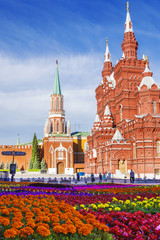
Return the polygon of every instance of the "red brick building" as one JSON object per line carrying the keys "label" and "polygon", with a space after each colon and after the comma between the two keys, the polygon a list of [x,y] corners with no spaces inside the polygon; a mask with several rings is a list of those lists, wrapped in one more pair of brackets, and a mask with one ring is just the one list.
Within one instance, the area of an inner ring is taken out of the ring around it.
{"label": "red brick building", "polygon": [[130,16],[128,4],[127,5],[127,13],[125,25],[125,31],[123,41],[121,45],[122,51],[122,57],[113,68],[112,64],[107,39],[105,58],[102,74],[103,80],[96,89],[97,113],[95,121],[93,125],[92,132],[87,138],[88,146],[85,155],[85,173],[99,173],[110,172],[115,176],[123,177],[129,173],[132,168],[136,174],[136,176],[145,177],[153,177],[160,178],[160,168],[160,89],[153,79],[151,70],[149,68],[149,63],[146,57],[137,60],[137,54],[138,44],[134,33]]}
{"label": "red brick building", "polygon": [[[44,139],[39,141],[40,158],[42,159],[44,156],[44,161],[47,163],[48,173],[57,174],[71,174],[84,171],[84,154],[85,144],[89,133],[85,132],[79,132],[71,133],[70,129],[70,125],[69,120],[66,125],[65,119],[65,115],[63,97],[61,90],[58,68],[58,60],[56,63],[56,68],[54,84],[53,91],[50,97],[50,105],[49,116],[46,121],[44,129]],[[27,170],[29,166],[30,159],[32,158],[32,143],[22,144],[18,140],[17,145],[12,146],[8,146],[4,145],[0,146],[0,165],[3,161],[4,167],[5,170],[7,163],[10,164],[14,156],[9,156],[3,155],[3,151],[19,151],[27,153],[23,156],[15,156],[14,161],[15,159],[18,169],[22,169]]]}

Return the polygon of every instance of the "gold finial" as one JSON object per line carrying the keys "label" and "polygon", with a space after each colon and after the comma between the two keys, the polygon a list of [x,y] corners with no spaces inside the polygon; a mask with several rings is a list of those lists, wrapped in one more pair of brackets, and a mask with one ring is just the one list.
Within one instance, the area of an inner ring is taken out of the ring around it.
{"label": "gold finial", "polygon": [[108,47],[108,38],[106,36],[106,44]]}
{"label": "gold finial", "polygon": [[127,2],[127,12],[129,12],[129,2]]}
{"label": "gold finial", "polygon": [[146,64],[148,61],[148,59],[146,55],[145,58]]}

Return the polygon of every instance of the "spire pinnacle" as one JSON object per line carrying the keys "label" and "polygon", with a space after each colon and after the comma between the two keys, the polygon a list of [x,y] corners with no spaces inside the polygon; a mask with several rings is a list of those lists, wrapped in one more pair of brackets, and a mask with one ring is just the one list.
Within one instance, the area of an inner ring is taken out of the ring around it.
{"label": "spire pinnacle", "polygon": [[106,47],[105,58],[105,62],[111,62],[110,54],[109,49],[108,43],[108,39],[106,36]]}
{"label": "spire pinnacle", "polygon": [[17,140],[17,145],[20,145],[20,142],[19,135],[18,133]]}
{"label": "spire pinnacle", "polygon": [[125,26],[125,32],[133,32],[132,24],[129,11],[129,2],[127,2],[127,12]]}
{"label": "spire pinnacle", "polygon": [[58,66],[58,60],[56,60],[56,68],[55,77],[53,91],[53,95],[56,94],[61,95],[61,90],[59,77]]}
{"label": "spire pinnacle", "polygon": [[129,12],[129,2],[127,2],[127,12]]}

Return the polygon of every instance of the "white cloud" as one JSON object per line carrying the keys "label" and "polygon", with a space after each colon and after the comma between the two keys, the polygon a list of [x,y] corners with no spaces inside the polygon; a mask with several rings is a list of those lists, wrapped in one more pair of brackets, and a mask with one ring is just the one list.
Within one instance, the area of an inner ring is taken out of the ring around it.
{"label": "white cloud", "polygon": [[[55,63],[56,57],[46,57],[31,59],[16,59],[0,55],[0,82],[1,86],[0,97],[0,113],[1,121],[0,132],[1,130],[0,139],[0,144],[16,144],[16,136],[19,132],[22,142],[31,141],[33,136],[34,131],[36,131],[38,137],[43,138],[43,131],[45,120],[48,115],[50,100],[50,95],[52,91],[54,81]],[[64,97],[64,102],[66,114],[66,118],[70,119],[72,130],[78,130],[78,128],[83,131],[91,129],[96,111],[95,89],[101,80],[100,71],[101,60],[98,54],[87,54],[89,55],[67,56],[58,56],[59,62],[59,70],[61,86]]]}

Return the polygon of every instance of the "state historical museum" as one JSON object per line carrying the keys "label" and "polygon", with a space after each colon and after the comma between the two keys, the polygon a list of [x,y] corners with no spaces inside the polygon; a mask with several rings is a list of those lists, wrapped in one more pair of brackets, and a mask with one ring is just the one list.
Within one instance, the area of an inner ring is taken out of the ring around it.
{"label": "state historical museum", "polygon": [[93,125],[92,132],[87,138],[88,145],[85,155],[85,172],[88,173],[96,173],[94,174],[109,172],[116,177],[121,177],[128,176],[131,169],[135,172],[136,177],[160,178],[160,93],[160,89],[153,79],[147,58],[143,56],[142,59],[137,59],[138,42],[137,41],[134,33],[130,16],[128,4],[127,5],[127,13],[125,25],[125,29],[123,41],[121,45],[122,51],[122,56],[113,68],[110,56],[108,44],[108,40],[107,39],[105,58],[102,74],[102,81],[96,89],[97,110],[97,114]]}

